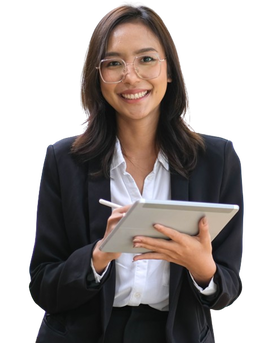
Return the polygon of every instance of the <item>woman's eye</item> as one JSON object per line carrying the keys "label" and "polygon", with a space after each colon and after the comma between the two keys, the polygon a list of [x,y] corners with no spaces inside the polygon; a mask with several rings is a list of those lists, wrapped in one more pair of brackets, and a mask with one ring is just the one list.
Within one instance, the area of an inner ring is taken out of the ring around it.
{"label": "woman's eye", "polygon": [[152,56],[148,55],[146,56],[142,56],[137,60],[139,60],[139,64],[150,66],[148,65],[155,65],[158,60],[159,59],[155,56]]}
{"label": "woman's eye", "polygon": [[111,60],[113,61],[108,61],[106,65],[107,68],[114,68],[122,66],[122,62],[117,60]]}
{"label": "woman's eye", "polygon": [[142,58],[142,62],[146,63],[154,61],[154,58],[149,56],[145,56]]}

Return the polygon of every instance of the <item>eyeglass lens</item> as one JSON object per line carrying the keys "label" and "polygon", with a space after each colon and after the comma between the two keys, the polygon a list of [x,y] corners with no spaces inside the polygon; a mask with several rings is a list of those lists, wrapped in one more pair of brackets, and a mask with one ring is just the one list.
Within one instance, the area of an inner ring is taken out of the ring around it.
{"label": "eyeglass lens", "polygon": [[[159,56],[155,54],[150,53],[147,55],[136,56],[133,63],[127,63],[130,64],[134,64],[134,69],[139,78],[146,79],[152,79],[157,77],[160,75],[161,67]],[[122,59],[118,58],[108,58],[110,59],[105,59],[100,62],[100,71],[102,79],[106,82],[121,82],[128,71],[127,68],[127,64]]]}

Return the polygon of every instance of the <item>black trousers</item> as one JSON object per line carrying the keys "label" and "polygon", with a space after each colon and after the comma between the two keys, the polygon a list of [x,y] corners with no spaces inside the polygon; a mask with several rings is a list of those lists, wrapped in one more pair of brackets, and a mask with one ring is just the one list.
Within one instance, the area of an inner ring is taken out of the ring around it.
{"label": "black trousers", "polygon": [[147,305],[141,305],[136,307],[127,306],[119,308],[115,307],[113,308],[111,318],[106,332],[105,343],[166,343],[165,330],[168,312],[154,309]]}

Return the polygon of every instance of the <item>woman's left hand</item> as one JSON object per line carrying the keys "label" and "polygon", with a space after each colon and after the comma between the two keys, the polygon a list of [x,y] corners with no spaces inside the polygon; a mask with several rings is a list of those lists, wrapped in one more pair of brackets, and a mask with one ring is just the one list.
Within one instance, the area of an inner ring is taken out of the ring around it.
{"label": "woman's left hand", "polygon": [[134,257],[134,261],[137,261],[147,259],[157,259],[164,260],[181,265],[188,269],[196,282],[202,287],[205,288],[209,283],[216,271],[216,265],[213,258],[211,240],[209,232],[209,226],[206,218],[204,216],[198,223],[199,232],[197,236],[192,236],[188,235],[158,224],[153,225],[155,229],[169,238],[170,240],[140,236],[136,236],[133,241],[135,248],[139,247],[149,249],[151,252],[141,254]]}

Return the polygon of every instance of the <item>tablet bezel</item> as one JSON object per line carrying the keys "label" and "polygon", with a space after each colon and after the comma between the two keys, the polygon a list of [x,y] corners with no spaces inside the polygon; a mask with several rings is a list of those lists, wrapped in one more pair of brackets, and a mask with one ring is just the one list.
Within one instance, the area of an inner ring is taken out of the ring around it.
{"label": "tablet bezel", "polygon": [[118,223],[112,232],[108,235],[100,246],[100,250],[106,252],[115,252],[138,253],[148,252],[143,248],[134,248],[132,240],[136,235],[143,235],[158,238],[167,238],[154,229],[153,224],[158,223],[177,230],[183,233],[194,235],[198,234],[198,222],[203,216],[207,216],[211,238],[213,240],[233,217],[239,211],[239,206],[235,204],[224,204],[186,201],[166,200],[165,201],[140,199],[134,203],[127,213]]}

